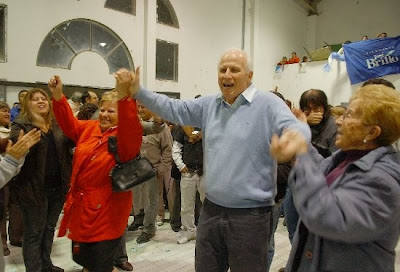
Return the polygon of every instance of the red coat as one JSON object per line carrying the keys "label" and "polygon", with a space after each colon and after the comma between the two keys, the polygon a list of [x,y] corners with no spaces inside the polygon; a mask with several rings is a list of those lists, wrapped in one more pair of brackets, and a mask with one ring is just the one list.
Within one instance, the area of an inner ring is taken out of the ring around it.
{"label": "red coat", "polygon": [[76,148],[73,159],[73,169],[71,179],[71,187],[68,193],[64,207],[64,214],[59,231],[59,236],[64,236],[68,230],[68,237],[74,241],[85,242],[94,242],[115,239],[123,235],[132,206],[132,191],[116,193],[112,191],[109,173],[116,163],[113,155],[108,152],[108,137],[112,135],[118,135],[118,155],[123,162],[135,157],[139,153],[142,136],[142,130],[137,113],[136,101],[129,97],[118,101],[118,127],[111,128],[102,133],[98,120],[80,121],[75,118],[65,97],[58,101],[52,100],[55,117],[65,135],[76,143]]}

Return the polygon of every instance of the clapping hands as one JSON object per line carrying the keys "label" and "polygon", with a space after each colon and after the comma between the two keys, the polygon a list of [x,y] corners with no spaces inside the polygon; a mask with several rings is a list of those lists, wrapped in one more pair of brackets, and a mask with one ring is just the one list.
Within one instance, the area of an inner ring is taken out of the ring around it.
{"label": "clapping hands", "polygon": [[18,141],[13,145],[11,140],[9,140],[9,142],[6,148],[6,154],[7,154],[18,160],[19,160],[27,153],[30,148],[38,142],[39,142],[41,135],[41,130],[34,129],[25,134],[25,136],[23,130],[21,130],[18,139]]}
{"label": "clapping hands", "polygon": [[284,163],[293,160],[294,156],[302,154],[308,152],[308,145],[306,140],[300,132],[288,129],[284,131],[279,138],[275,133],[271,139],[270,152],[272,156],[280,163]]}

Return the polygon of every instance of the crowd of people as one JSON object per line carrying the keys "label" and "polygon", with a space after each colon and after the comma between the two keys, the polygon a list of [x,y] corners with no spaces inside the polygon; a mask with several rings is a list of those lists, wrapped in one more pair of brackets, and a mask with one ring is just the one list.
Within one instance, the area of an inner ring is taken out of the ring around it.
{"label": "crowd of people", "polygon": [[308,56],[303,56],[302,60],[301,62],[299,57],[298,57],[296,52],[292,52],[291,55],[291,57],[289,59],[285,56],[282,57],[282,60],[277,63],[277,66],[282,66],[288,64],[293,64],[303,62],[307,62],[309,61]]}
{"label": "crowd of people", "polygon": [[[64,96],[62,79],[56,75],[49,80],[48,87],[52,97],[41,89],[22,90],[19,95],[20,105],[12,116],[6,103],[0,102],[0,138],[0,151],[4,152],[0,162],[0,187],[5,186],[0,193],[1,229],[4,256],[11,254],[7,246],[6,215],[9,214],[9,241],[22,246],[26,271],[65,271],[50,260],[56,223],[63,208],[63,213],[58,236],[69,236],[74,261],[83,267],[83,271],[113,271],[117,268],[128,271],[134,270],[126,251],[126,231],[141,231],[136,243],[147,243],[156,235],[157,227],[164,224],[166,205],[169,209],[171,229],[181,234],[176,241],[180,245],[196,239],[195,271],[269,271],[275,250],[274,235],[282,210],[284,215],[292,248],[287,265],[279,271],[394,271],[395,253],[400,227],[400,156],[395,143],[400,137],[400,96],[391,82],[381,79],[369,80],[352,96],[347,107],[330,106],[325,91],[315,88],[307,90],[300,97],[298,110],[277,91],[265,92],[258,90],[253,82],[252,64],[245,52],[239,49],[230,49],[223,54],[219,62],[217,75],[220,93],[183,100],[174,99],[147,90],[140,86],[140,69],[133,71],[122,69],[115,73],[115,89],[106,92],[99,98],[95,92],[75,93],[68,99]],[[122,162],[132,160],[139,154],[149,160],[156,172],[155,177],[126,192],[113,192],[109,173],[116,163],[115,155],[109,152],[109,137],[117,138],[117,155]],[[293,52],[292,63],[299,63],[297,55]],[[127,226],[129,215],[135,216],[133,222]]]}
{"label": "crowd of people", "polygon": [[[382,33],[378,33],[376,38],[387,38],[388,36],[386,32],[380,32]],[[369,39],[367,35],[363,35],[361,40],[367,40]]]}

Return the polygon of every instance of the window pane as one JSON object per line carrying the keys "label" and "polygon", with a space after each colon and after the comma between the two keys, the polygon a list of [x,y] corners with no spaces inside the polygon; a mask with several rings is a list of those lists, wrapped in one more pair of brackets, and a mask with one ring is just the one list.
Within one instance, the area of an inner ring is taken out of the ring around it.
{"label": "window pane", "polygon": [[179,27],[176,15],[174,10],[169,0],[157,0],[157,22],[159,23],[168,25],[174,27],[179,28]]}
{"label": "window pane", "polygon": [[6,6],[2,5],[0,5],[0,62],[6,62],[6,49],[5,51],[6,45],[5,47],[6,41],[5,37],[6,35],[6,27],[5,29],[6,21]]}
{"label": "window pane", "polygon": [[110,74],[114,73],[120,69],[121,68],[126,68],[130,70],[134,70],[133,63],[132,64],[130,60],[131,60],[129,52],[126,47],[122,44],[120,45],[119,45],[117,49],[112,52],[106,59],[109,69]]}
{"label": "window pane", "polygon": [[39,50],[37,64],[39,66],[56,67],[65,68],[69,68],[70,63],[75,55],[74,53],[57,32],[54,29],[45,39],[42,44]]}
{"label": "window pane", "polygon": [[128,69],[133,69],[133,62],[129,51],[123,42],[113,31],[102,24],[85,19],[77,19],[62,23],[50,32],[43,41],[38,53],[37,64],[39,66],[70,68],[72,62],[75,56],[84,51],[96,52],[105,59],[108,64],[110,73],[116,72],[119,68],[124,67]]}
{"label": "window pane", "polygon": [[105,4],[105,8],[108,8],[113,9],[117,11],[123,12],[129,14],[135,15],[136,13],[136,1],[134,0],[107,0]]}
{"label": "window pane", "polygon": [[178,44],[168,42],[160,40],[157,40],[156,49],[156,78],[159,79],[172,80],[177,81],[178,77]]}
{"label": "window pane", "polygon": [[99,53],[100,55],[104,57],[120,43],[119,38],[117,37],[107,29],[103,26],[98,24],[92,23],[92,51],[95,52]]}
{"label": "window pane", "polygon": [[81,20],[74,20],[72,21],[68,21],[63,23],[56,28],[58,32],[65,40],[75,53],[78,53],[84,51],[90,51],[90,22]]}

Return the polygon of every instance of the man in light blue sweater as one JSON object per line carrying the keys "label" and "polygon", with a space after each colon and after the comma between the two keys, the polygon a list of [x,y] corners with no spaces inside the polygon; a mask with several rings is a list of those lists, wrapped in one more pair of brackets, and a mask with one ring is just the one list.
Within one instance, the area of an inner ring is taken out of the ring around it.
{"label": "man in light blue sweater", "polygon": [[[139,86],[140,77],[138,68],[135,73],[131,72],[131,88],[135,98],[165,119],[177,124],[200,127],[203,133],[204,155],[204,175],[206,195],[200,217],[197,232],[195,267],[197,272],[226,271],[230,268],[234,271],[267,271],[268,239],[271,227],[271,213],[276,192],[276,161],[269,155],[270,141],[273,134],[281,135],[284,129],[289,128],[299,131],[309,140],[310,132],[307,125],[299,122],[283,101],[272,93],[257,90],[252,81],[253,72],[246,53],[239,49],[231,49],[222,56],[218,66],[218,81],[221,93],[196,99],[184,100],[171,99],[166,96],[147,91]],[[121,70],[117,73],[130,73],[125,70]]]}

